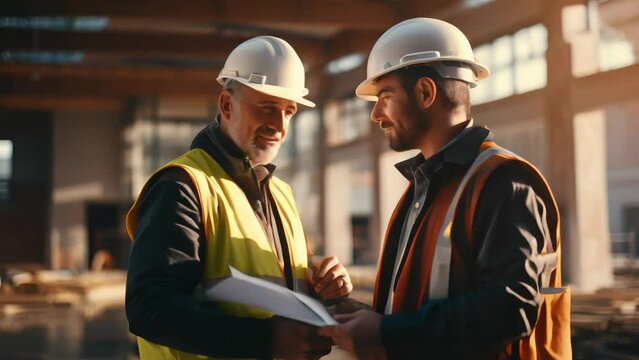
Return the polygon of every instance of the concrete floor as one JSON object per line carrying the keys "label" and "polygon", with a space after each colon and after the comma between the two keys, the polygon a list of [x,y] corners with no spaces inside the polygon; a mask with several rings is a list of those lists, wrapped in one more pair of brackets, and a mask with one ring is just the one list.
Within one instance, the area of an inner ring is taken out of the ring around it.
{"label": "concrete floor", "polygon": [[90,360],[128,360],[137,358],[136,350],[127,330],[127,322],[122,308],[114,308],[106,310],[96,317],[88,318],[82,313],[71,307],[61,307],[50,306],[45,308],[33,308],[9,315],[0,317],[0,345],[1,353],[0,358],[10,360],[71,360],[75,359]]}
{"label": "concrete floor", "polygon": [[[109,306],[95,311],[89,311],[76,305],[53,305],[42,302],[20,303],[10,303],[4,295],[0,295],[0,359],[14,360],[38,360],[42,359],[79,360],[131,360],[137,358],[135,340],[128,332],[122,304],[118,305],[111,302]],[[573,324],[572,337],[574,359],[609,359],[616,360],[639,359],[639,269],[617,274],[615,287],[592,294],[574,294],[573,299]],[[351,358],[336,348],[326,359],[334,360]]]}

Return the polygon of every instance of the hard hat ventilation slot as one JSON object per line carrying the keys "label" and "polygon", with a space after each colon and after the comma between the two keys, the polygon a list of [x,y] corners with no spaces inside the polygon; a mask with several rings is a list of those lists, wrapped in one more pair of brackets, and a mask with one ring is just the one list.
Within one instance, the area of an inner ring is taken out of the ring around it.
{"label": "hard hat ventilation slot", "polygon": [[438,51],[424,51],[426,52],[413,53],[405,55],[400,59],[400,63],[404,63],[416,61],[425,60],[435,59],[440,57],[440,52]]}
{"label": "hard hat ventilation slot", "polygon": [[248,80],[249,82],[257,84],[262,84],[262,85],[266,84],[267,76],[259,74],[253,73],[251,73]]}

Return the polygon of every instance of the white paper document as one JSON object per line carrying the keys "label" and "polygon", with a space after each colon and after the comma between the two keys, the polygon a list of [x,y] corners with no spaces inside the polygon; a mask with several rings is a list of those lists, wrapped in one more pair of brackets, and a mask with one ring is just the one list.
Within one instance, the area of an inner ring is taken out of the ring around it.
{"label": "white paper document", "polygon": [[213,285],[204,289],[204,295],[209,300],[222,301],[238,303],[262,309],[277,315],[317,326],[337,325],[337,323],[320,302],[306,295],[294,292],[287,288],[243,273],[236,269],[231,267],[231,276]]}

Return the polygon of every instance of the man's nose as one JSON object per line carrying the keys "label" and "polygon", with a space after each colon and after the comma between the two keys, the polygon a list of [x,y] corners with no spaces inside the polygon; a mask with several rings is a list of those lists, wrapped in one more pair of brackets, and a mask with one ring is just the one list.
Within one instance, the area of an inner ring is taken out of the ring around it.
{"label": "man's nose", "polygon": [[379,122],[382,120],[383,112],[379,101],[376,101],[370,114],[370,120],[374,122]]}
{"label": "man's nose", "polygon": [[269,118],[269,120],[268,124],[270,128],[279,132],[284,132],[286,128],[286,125],[288,121],[288,117],[285,110],[281,110],[283,111],[278,111]]}

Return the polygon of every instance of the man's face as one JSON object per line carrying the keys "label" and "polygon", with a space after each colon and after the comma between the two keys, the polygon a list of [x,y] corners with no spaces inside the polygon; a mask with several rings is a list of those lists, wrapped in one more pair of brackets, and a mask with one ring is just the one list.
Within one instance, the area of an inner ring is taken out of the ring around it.
{"label": "man's face", "polygon": [[383,77],[376,82],[378,99],[371,113],[370,117],[373,122],[377,122],[388,140],[390,148],[396,151],[403,151],[417,148],[424,135],[428,132],[430,122],[428,119],[427,113],[418,106],[413,93],[408,94],[405,90],[400,81],[398,76],[391,74]]}
{"label": "man's face", "polygon": [[242,85],[224,100],[224,93],[221,101],[224,108],[224,101],[228,102],[228,111],[222,110],[222,127],[226,133],[250,159],[253,164],[266,164],[271,162],[276,156],[284,138],[291,118],[297,111],[297,104],[293,101],[264,94]]}

